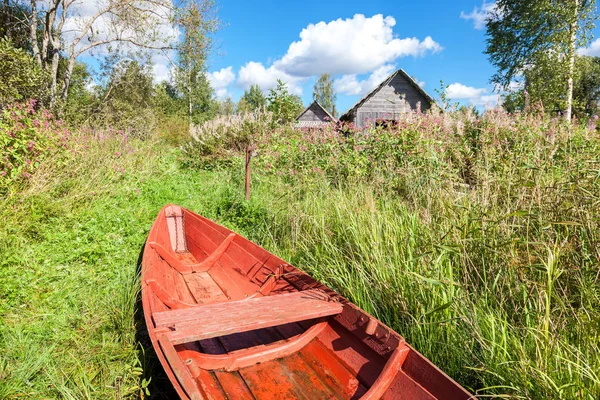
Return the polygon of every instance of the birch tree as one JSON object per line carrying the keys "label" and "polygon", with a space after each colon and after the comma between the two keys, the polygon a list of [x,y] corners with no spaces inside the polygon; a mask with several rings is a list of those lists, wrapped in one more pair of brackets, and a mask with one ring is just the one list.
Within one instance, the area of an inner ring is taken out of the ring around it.
{"label": "birch tree", "polygon": [[596,16],[596,0],[498,0],[487,21],[487,47],[485,52],[498,71],[492,78],[492,82],[505,89],[514,81],[522,79],[525,71],[529,69],[542,68],[551,72],[561,83],[560,91],[556,95],[563,99],[565,118],[570,121],[572,115],[573,97],[573,86],[575,71],[575,60],[577,48],[588,46],[591,39],[590,32],[594,27]]}
{"label": "birch tree", "polygon": [[211,35],[218,29],[219,21],[214,14],[215,10],[213,0],[203,0],[201,1],[192,1],[180,4],[175,15],[175,24],[181,31],[181,39],[176,47],[177,53],[177,59],[174,79],[176,84],[186,101],[189,126],[191,132],[193,124],[201,122],[210,111],[212,96],[212,90],[206,76],[207,59],[212,49]]}
{"label": "birch tree", "polygon": [[322,74],[317,80],[314,86],[313,93],[313,100],[317,101],[320,104],[331,113],[333,117],[337,117],[337,112],[335,103],[337,97],[335,92],[333,88],[333,81],[329,74]]}
{"label": "birch tree", "polygon": [[[98,0],[94,1],[74,0],[29,0],[29,37],[33,55],[37,63],[49,73],[50,101],[53,105],[58,98],[67,99],[70,82],[76,59],[85,54],[105,52],[110,46],[126,46],[132,49],[163,50],[173,49],[177,34],[172,24],[176,5],[169,0]],[[66,60],[66,69],[59,83],[58,67],[61,56]]]}

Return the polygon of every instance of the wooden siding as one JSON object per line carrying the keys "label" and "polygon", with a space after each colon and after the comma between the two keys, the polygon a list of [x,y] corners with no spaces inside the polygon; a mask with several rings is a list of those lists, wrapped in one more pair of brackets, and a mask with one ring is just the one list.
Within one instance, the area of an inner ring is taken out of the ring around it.
{"label": "wooden siding", "polygon": [[299,117],[297,121],[316,121],[329,122],[331,119],[327,114],[318,104],[313,102],[303,114]]}
{"label": "wooden siding", "polygon": [[425,111],[431,107],[429,100],[421,93],[405,78],[400,74],[396,74],[392,80],[374,93],[361,105],[357,109],[352,118],[354,123],[359,127],[364,127],[367,121],[373,121],[377,119],[401,119],[403,114],[417,109],[417,105],[420,101],[422,111]]}

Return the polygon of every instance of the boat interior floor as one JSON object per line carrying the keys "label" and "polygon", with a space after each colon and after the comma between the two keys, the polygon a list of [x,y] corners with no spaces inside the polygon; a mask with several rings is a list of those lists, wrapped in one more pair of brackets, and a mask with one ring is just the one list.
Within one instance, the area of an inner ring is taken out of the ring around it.
{"label": "boat interior floor", "polygon": [[[386,365],[386,361],[360,340],[344,331],[343,327],[332,318],[325,320],[323,316],[336,314],[335,310],[330,310],[317,318],[300,318],[290,323],[278,324],[274,322],[262,328],[222,335],[173,335],[168,344],[192,373],[192,377],[208,398],[221,399],[361,399],[376,382]],[[192,313],[197,303],[216,308],[222,304],[248,302],[249,297],[276,299],[298,294],[297,285],[292,285],[293,277],[276,276],[269,270],[257,266],[250,279],[235,271],[227,270],[217,261],[206,271],[185,274],[177,273],[167,274],[172,281],[169,287],[175,293],[166,293],[174,303],[170,310],[162,311],[152,314],[154,319],[167,328],[170,313]],[[409,399],[436,399],[401,370],[394,372]],[[181,263],[189,265],[198,262],[190,252],[173,253]],[[260,309],[246,307],[247,319],[260,317]],[[298,302],[295,311],[312,307],[308,303]]]}

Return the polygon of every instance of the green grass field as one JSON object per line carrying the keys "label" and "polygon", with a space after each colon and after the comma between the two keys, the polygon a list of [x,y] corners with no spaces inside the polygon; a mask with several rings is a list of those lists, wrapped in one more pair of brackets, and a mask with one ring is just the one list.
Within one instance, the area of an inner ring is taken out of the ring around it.
{"label": "green grass field", "polygon": [[243,201],[241,159],[235,158],[233,165],[214,171],[181,168],[179,150],[158,141],[144,142],[111,138],[101,141],[90,140],[84,152],[77,152],[65,163],[44,162],[26,185],[6,196],[0,204],[0,398],[116,399],[146,397],[146,388],[156,398],[169,397],[169,386],[155,363],[140,321],[138,259],[152,221],[163,204],[177,203],[228,226],[315,276],[393,327],[414,346],[460,383],[484,398],[600,399],[600,285],[598,273],[598,205],[600,201],[597,139],[566,141],[556,151],[562,157],[551,163],[528,168],[544,157],[527,149],[528,158],[516,156],[495,164],[490,157],[475,168],[487,168],[486,179],[470,190],[443,181],[439,160],[429,164],[410,159],[395,183],[396,191],[381,191],[381,182],[349,176],[344,184],[325,173],[294,178],[269,173],[260,159],[256,160],[251,202]]}

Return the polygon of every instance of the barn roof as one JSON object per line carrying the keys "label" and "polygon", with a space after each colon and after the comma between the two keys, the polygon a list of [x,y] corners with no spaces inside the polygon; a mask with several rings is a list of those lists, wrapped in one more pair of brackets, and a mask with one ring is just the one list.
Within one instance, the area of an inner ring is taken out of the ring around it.
{"label": "barn roof", "polygon": [[433,105],[435,102],[433,98],[409,75],[402,69],[398,69],[389,76],[370,92],[361,99],[353,106],[342,115],[339,118],[342,119],[349,114],[355,111],[375,94],[390,82],[391,82],[394,77],[399,74],[402,76],[422,95]]}
{"label": "barn roof", "polygon": [[323,110],[330,119],[332,121],[337,121],[337,119],[330,114],[327,109],[322,106],[318,101],[314,100],[308,107],[306,107],[302,113],[300,113],[296,119],[296,121],[299,121],[300,118],[314,105],[316,105]]}

